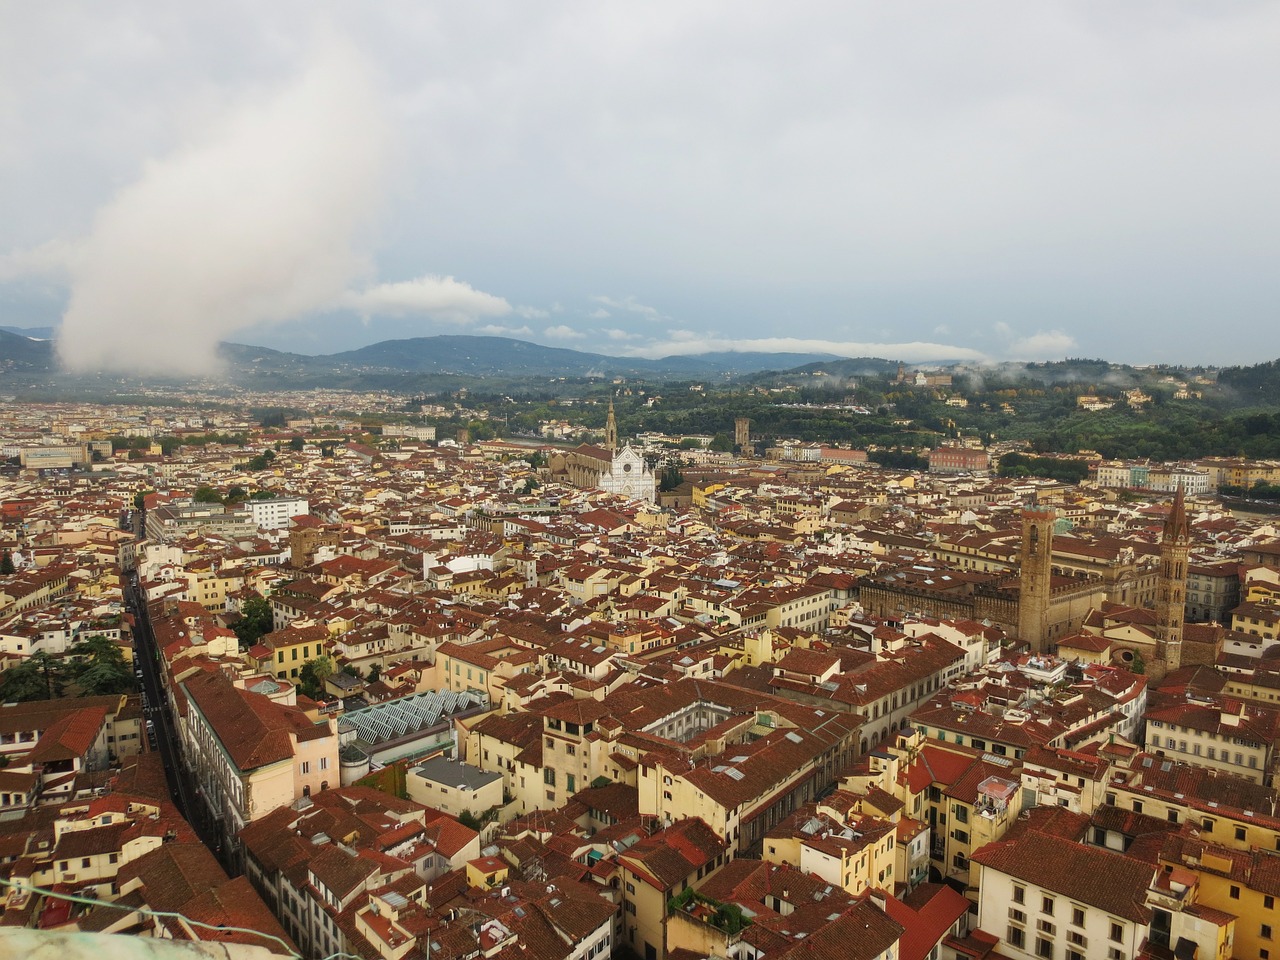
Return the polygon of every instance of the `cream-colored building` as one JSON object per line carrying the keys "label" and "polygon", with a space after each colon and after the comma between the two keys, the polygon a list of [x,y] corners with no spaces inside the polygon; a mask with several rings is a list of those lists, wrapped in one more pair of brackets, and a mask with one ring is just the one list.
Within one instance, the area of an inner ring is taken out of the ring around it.
{"label": "cream-colored building", "polygon": [[501,806],[503,799],[503,777],[495,772],[488,772],[466,763],[439,755],[409,769],[406,776],[406,788],[410,799],[456,817],[466,812],[481,819],[485,812]]}
{"label": "cream-colored building", "polygon": [[335,720],[325,719],[316,724],[298,708],[281,705],[265,696],[238,688],[226,675],[217,671],[202,673],[181,683],[179,731],[201,798],[234,853],[238,853],[238,832],[248,823],[301,798],[339,784],[338,741]]}

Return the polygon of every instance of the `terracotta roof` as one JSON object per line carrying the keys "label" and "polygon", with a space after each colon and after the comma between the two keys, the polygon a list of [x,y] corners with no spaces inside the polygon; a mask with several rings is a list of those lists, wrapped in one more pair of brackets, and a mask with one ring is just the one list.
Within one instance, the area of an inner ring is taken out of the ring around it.
{"label": "terracotta roof", "polygon": [[1150,923],[1151,911],[1146,905],[1146,892],[1154,874],[1152,866],[1106,850],[1077,843],[1037,831],[1028,831],[1019,839],[991,843],[974,852],[971,859],[983,866],[1101,909],[1113,915],[1141,924]]}

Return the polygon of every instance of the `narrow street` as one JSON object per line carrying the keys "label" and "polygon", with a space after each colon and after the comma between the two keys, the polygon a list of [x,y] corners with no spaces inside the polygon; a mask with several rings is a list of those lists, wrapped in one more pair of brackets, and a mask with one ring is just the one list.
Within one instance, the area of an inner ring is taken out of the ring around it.
{"label": "narrow street", "polygon": [[126,602],[135,619],[135,671],[141,670],[140,686],[144,695],[148,749],[160,752],[172,801],[183,816],[232,877],[239,872],[238,867],[228,864],[223,854],[221,836],[205,805],[200,799],[197,785],[186,763],[161,676],[159,652],[146,605],[133,575],[128,575],[125,586]]}

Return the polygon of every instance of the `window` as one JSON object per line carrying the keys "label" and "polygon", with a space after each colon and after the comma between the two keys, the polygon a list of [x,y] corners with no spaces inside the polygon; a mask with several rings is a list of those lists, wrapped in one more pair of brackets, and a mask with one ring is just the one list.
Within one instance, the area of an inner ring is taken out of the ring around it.
{"label": "window", "polygon": [[321,757],[319,761],[319,770],[327,770],[328,766],[327,764],[328,758],[326,757]]}
{"label": "window", "polygon": [[1260,938],[1266,940],[1272,939],[1272,926],[1269,924],[1261,924],[1260,929]]}
{"label": "window", "polygon": [[1110,923],[1110,940],[1114,942],[1122,942],[1123,934],[1123,927],[1118,923]]}
{"label": "window", "polygon": [[1011,926],[1007,928],[1007,935],[1006,940],[1012,947],[1021,948],[1025,945],[1025,934],[1023,930],[1017,927]]}
{"label": "window", "polygon": [[1042,913],[1052,916],[1054,912],[1054,901],[1052,897],[1046,896],[1042,898]]}
{"label": "window", "polygon": [[1053,941],[1043,937],[1037,937],[1035,951],[1037,956],[1045,958],[1053,958]]}
{"label": "window", "polygon": [[1214,820],[1207,818],[1202,818],[1202,825],[1203,831],[1209,833],[1213,832]]}
{"label": "window", "polygon": [[953,816],[956,822],[963,824],[968,822],[967,808],[960,805],[953,806]]}
{"label": "window", "polygon": [[1135,799],[1132,803],[1133,812],[1138,813],[1143,813],[1143,801]]}
{"label": "window", "polygon": [[1077,907],[1072,907],[1072,917],[1071,922],[1073,926],[1084,927],[1085,917],[1084,910]]}
{"label": "window", "polygon": [[1270,910],[1274,909],[1275,903],[1275,898],[1269,894],[1264,897],[1264,908]]}
{"label": "window", "polygon": [[966,831],[960,830],[953,830],[952,833],[953,838],[958,842],[967,844],[969,841],[969,836]]}
{"label": "window", "polygon": [[1023,911],[1016,908],[1009,908],[1009,919],[1017,923],[1025,923],[1026,919],[1025,913]]}
{"label": "window", "polygon": [[1179,821],[1179,815],[1177,809],[1170,808],[1167,812],[1167,817],[1168,821],[1177,824]]}
{"label": "window", "polygon": [[544,783],[551,786],[555,786],[556,782],[556,772],[554,768],[548,767],[544,767]]}
{"label": "window", "polygon": [[576,779],[574,774],[566,774],[566,790],[571,794],[576,792],[576,787],[575,785]]}
{"label": "window", "polygon": [[1246,838],[1246,828],[1242,826],[1235,827],[1235,839],[1238,841],[1244,841]]}
{"label": "window", "polygon": [[301,773],[304,775],[308,775],[310,772],[310,761],[303,761],[301,764]]}
{"label": "window", "polygon": [[1013,902],[1021,904],[1025,902],[1025,888],[1020,886],[1015,885],[1013,888]]}
{"label": "window", "polygon": [[1240,899],[1241,889],[1238,885],[1231,885],[1229,889],[1229,895],[1231,899],[1238,900]]}

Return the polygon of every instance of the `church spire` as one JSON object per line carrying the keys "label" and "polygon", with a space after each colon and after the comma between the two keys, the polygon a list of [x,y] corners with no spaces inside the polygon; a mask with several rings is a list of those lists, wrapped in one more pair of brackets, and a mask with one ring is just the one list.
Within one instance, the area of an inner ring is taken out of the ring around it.
{"label": "church spire", "polygon": [[612,453],[616,453],[618,449],[618,435],[616,418],[613,400],[610,399],[605,430],[605,445]]}

